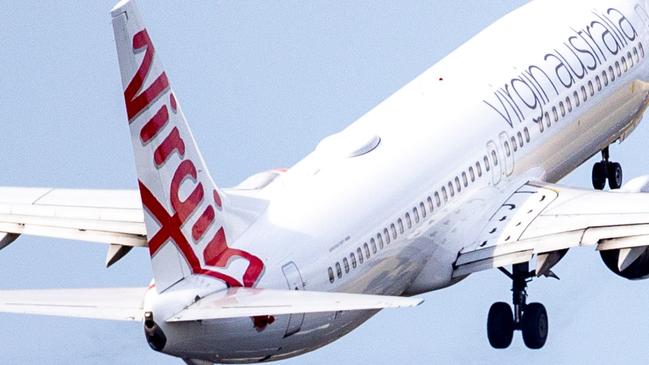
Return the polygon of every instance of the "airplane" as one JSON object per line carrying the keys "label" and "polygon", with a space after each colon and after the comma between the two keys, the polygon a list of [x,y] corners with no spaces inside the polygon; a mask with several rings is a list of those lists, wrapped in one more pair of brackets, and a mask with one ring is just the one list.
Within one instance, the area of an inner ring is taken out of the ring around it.
{"label": "airplane", "polygon": [[[413,296],[450,286],[479,271],[498,268],[512,280],[512,303],[494,303],[488,317],[488,340],[495,348],[507,348],[518,330],[528,348],[541,348],[547,339],[548,316],[540,303],[527,303],[526,283],[533,278],[554,275],[552,269],[572,246],[595,246],[607,267],[624,278],[636,280],[648,276],[646,192],[649,188],[649,177],[635,178],[622,188],[621,166],[611,160],[608,145],[625,139],[641,121],[649,95],[645,54],[649,18],[646,1],[599,1],[584,3],[532,2],[499,20],[343,131],[323,140],[315,151],[290,169],[268,171],[251,177],[233,189],[221,189],[214,184],[196,146],[158,54],[133,2],[121,1],[112,12],[127,113],[136,162],[139,192],[4,188],[0,193],[3,209],[0,227],[3,248],[22,234],[110,243],[106,265],[113,265],[134,247],[147,247],[152,256],[154,282],[147,288],[0,292],[0,311],[10,312],[141,321],[152,349],[181,358],[190,364],[270,361],[295,356],[328,344],[354,329],[382,308],[416,306],[422,301]],[[563,187],[554,183],[595,154],[602,153],[602,161],[593,166],[593,191]],[[555,28],[540,33],[534,25],[546,19],[538,14],[552,15]],[[477,60],[484,64],[478,69],[467,67]],[[600,192],[606,183],[616,192]],[[520,49],[523,38],[530,49]]]}

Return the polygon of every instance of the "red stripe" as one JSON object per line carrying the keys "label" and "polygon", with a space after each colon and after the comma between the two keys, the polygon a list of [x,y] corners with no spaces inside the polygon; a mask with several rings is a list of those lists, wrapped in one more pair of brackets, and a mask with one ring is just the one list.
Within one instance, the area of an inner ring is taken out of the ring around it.
{"label": "red stripe", "polygon": [[192,228],[192,237],[196,243],[200,240],[213,222],[215,217],[214,209],[210,204],[201,215]]}
{"label": "red stripe", "polygon": [[125,90],[124,94],[128,119],[130,123],[139,113],[145,109],[169,87],[169,83],[166,74],[164,72],[144,91],[138,95],[150,71],[155,53],[155,49],[145,28],[135,35],[133,41],[133,47],[134,51],[140,51],[145,47],[145,55],[142,63]]}
{"label": "red stripe", "polygon": [[[161,247],[169,240],[173,241],[193,273],[212,277],[223,281],[230,287],[238,287],[242,286],[253,287],[259,278],[264,268],[263,262],[255,256],[241,250],[228,248],[224,231],[220,229],[203,253],[210,259],[206,263],[211,266],[225,267],[232,256],[237,256],[247,260],[249,264],[243,276],[243,284],[231,276],[202,267],[191,246],[181,230],[181,223],[177,213],[171,216],[148,188],[139,180],[139,187],[144,208],[157,220],[161,227],[159,231],[149,240],[149,250],[152,257],[156,254]],[[215,248],[214,245],[223,251],[219,253]]]}
{"label": "red stripe", "polygon": [[146,144],[158,134],[167,123],[169,120],[169,114],[166,105],[163,105],[158,111],[145,125],[140,132],[140,137],[142,141]]}
{"label": "red stripe", "polygon": [[157,167],[159,167],[163,165],[174,151],[178,152],[181,158],[185,155],[185,145],[183,140],[180,135],[178,128],[174,127],[174,128],[161,144],[157,147],[154,153],[154,161]]}

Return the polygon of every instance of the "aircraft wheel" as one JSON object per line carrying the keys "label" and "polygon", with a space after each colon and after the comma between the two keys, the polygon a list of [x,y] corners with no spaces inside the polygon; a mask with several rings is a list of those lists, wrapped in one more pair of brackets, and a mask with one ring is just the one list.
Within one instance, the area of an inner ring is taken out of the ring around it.
{"label": "aircraft wheel", "polygon": [[614,162],[610,162],[612,163],[608,163],[607,170],[607,175],[609,186],[611,190],[619,189],[621,187],[623,178],[622,169],[621,164]]}
{"label": "aircraft wheel", "polygon": [[492,347],[498,349],[504,349],[510,346],[512,342],[514,330],[514,322],[512,309],[508,303],[498,302],[492,305],[489,311],[487,326],[488,338]]}
{"label": "aircraft wheel", "polygon": [[548,334],[548,316],[545,307],[540,303],[530,303],[525,308],[521,322],[523,339],[526,346],[531,349],[540,349],[545,345]]}
{"label": "aircraft wheel", "polygon": [[607,170],[607,166],[606,162],[602,161],[603,162],[598,162],[593,165],[592,174],[592,180],[593,188],[597,190],[603,190],[606,184],[607,176],[608,172]]}

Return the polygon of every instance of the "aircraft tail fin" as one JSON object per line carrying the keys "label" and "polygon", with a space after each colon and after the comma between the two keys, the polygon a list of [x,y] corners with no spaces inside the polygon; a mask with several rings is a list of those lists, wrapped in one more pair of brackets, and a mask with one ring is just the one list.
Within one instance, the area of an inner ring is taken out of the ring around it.
{"label": "aircraft tail fin", "polygon": [[[187,277],[194,275],[208,276],[221,281],[229,287],[254,286],[263,270],[263,264],[259,258],[247,252],[228,247],[228,240],[241,231],[240,222],[234,215],[228,204],[228,197],[214,184],[181,109],[159,57],[134,1],[121,0],[111,12],[125,101],[142,201],[145,212],[145,225],[157,290],[161,292]],[[227,265],[232,258],[246,260],[248,265]]]}

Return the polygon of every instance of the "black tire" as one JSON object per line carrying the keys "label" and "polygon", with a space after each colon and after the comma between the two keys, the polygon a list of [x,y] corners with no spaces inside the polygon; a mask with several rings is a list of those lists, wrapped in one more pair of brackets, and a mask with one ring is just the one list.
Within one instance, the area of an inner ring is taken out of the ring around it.
{"label": "black tire", "polygon": [[606,162],[598,162],[593,165],[592,174],[592,185],[595,190],[603,190],[606,184],[607,177],[608,171],[607,173]]}
{"label": "black tire", "polygon": [[545,307],[539,303],[529,303],[526,307],[521,320],[523,340],[526,346],[531,349],[540,349],[545,345],[548,334],[548,316]]}
{"label": "black tire", "polygon": [[623,180],[622,168],[620,164],[614,162],[608,164],[607,169],[607,175],[609,186],[611,190],[619,189],[621,187]]}
{"label": "black tire", "polygon": [[512,342],[514,330],[514,322],[512,309],[508,303],[498,302],[492,305],[489,311],[488,317],[487,328],[489,342],[493,348],[502,349],[509,347]]}

